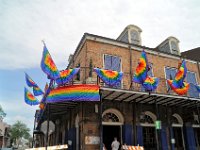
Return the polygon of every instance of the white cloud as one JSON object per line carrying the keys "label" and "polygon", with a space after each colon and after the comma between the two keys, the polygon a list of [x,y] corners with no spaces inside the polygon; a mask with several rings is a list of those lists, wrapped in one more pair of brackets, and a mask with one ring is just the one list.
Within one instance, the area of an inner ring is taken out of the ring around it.
{"label": "white cloud", "polygon": [[1,52],[0,59],[2,63],[0,63],[0,68],[6,69],[25,68],[40,66],[39,65],[42,53],[42,45],[41,40],[44,39],[55,62],[60,70],[66,67],[69,54],[73,53],[81,38],[84,32],[87,32],[111,38],[116,38],[125,27],[127,24],[134,24],[140,26],[143,30],[142,35],[143,45],[150,47],[155,47],[167,37],[172,35],[177,37],[181,41],[180,46],[182,51],[194,48],[199,46],[200,30],[198,26],[200,22],[200,17],[199,0],[193,0],[189,1],[185,0],[171,0],[167,1],[161,0],[138,1],[134,0],[129,0],[125,1],[121,0],[105,0],[97,1],[87,0],[83,1],[77,0],[50,0],[39,1],[41,0],[31,1],[22,0],[20,1],[0,1],[0,18],[1,22],[0,31],[0,50]]}

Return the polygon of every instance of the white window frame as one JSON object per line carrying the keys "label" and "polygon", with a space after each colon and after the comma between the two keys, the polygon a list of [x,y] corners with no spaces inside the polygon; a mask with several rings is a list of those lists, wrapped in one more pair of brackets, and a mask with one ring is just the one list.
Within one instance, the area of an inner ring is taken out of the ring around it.
{"label": "white window frame", "polygon": [[[104,60],[105,56],[106,55],[110,56],[119,57],[120,59],[120,72],[122,72],[122,66],[123,62],[122,61],[122,57],[120,56],[108,54],[103,54],[103,67],[105,70],[105,58]],[[121,89],[123,89],[123,79],[122,77],[121,84]]]}

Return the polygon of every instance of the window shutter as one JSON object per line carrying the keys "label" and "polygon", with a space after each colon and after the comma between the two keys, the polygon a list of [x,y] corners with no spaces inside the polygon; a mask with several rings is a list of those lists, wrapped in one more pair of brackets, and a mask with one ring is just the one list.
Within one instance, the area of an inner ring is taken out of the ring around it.
{"label": "window shutter", "polygon": [[112,60],[112,56],[108,55],[104,55],[104,69],[105,69],[111,70],[112,66],[111,68],[112,65],[111,60]]}
{"label": "window shutter", "polygon": [[121,71],[121,67],[120,69],[121,65],[121,61],[119,57],[113,56],[112,57],[112,65],[111,70],[120,72]]}
{"label": "window shutter", "polygon": [[187,72],[187,77],[186,78],[188,83],[193,83],[189,85],[191,86],[190,87],[188,93],[189,91],[189,96],[192,97],[199,97],[199,94],[196,88],[193,84],[197,85],[195,84],[197,84],[196,79],[195,73],[191,72]]}

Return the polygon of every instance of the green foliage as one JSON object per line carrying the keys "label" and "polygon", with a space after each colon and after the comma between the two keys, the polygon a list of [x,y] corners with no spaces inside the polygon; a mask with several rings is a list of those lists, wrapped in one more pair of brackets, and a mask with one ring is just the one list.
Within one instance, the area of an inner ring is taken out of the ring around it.
{"label": "green foliage", "polygon": [[0,104],[0,118],[4,118],[6,115],[6,114]]}
{"label": "green foliage", "polygon": [[21,121],[17,121],[16,123],[12,125],[10,132],[11,139],[17,144],[18,144],[17,141],[19,141],[21,138],[28,139],[30,138],[30,132],[29,134],[30,129],[28,128],[27,128],[26,124],[22,123]]}

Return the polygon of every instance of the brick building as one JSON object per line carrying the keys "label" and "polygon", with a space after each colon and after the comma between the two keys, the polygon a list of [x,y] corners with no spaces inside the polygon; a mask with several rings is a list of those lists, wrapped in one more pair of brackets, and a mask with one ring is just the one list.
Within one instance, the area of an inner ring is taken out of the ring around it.
{"label": "brick building", "polygon": [[[199,95],[194,86],[191,86],[186,96],[179,96],[169,89],[166,79],[174,78],[179,63],[182,59],[179,48],[179,40],[173,36],[169,37],[155,48],[151,48],[142,46],[141,29],[134,25],[128,25],[116,40],[104,37],[86,33],[84,34],[75,51],[69,58],[69,63],[67,68],[71,68],[80,67],[80,71],[71,84],[100,84],[100,102],[66,102],[49,104],[49,109],[50,119],[55,123],[56,129],[49,136],[49,144],[54,145],[68,143],[69,149],[78,150],[98,150],[102,145],[98,143],[104,143],[108,150],[109,150],[114,137],[117,137],[121,145],[125,143],[128,145],[140,145],[149,150],[153,149],[172,150],[176,149],[180,150],[185,149],[189,150],[200,148],[200,116],[199,111],[200,99]],[[142,49],[147,53],[148,60],[151,65],[151,69],[148,75],[160,78],[160,82],[156,91],[150,93],[145,91],[140,85],[132,82],[132,78],[140,57]],[[97,79],[97,75],[92,71],[95,67],[124,72],[122,83],[115,87],[109,87]],[[188,70],[186,78],[187,83],[200,84],[200,73],[198,69],[200,66],[200,61],[189,59],[185,59]],[[36,134],[36,143],[40,146],[44,145],[44,136],[41,134]],[[42,118],[36,126],[39,131],[42,122],[46,119],[48,110],[46,106]],[[155,122],[159,127],[155,128]]]}

